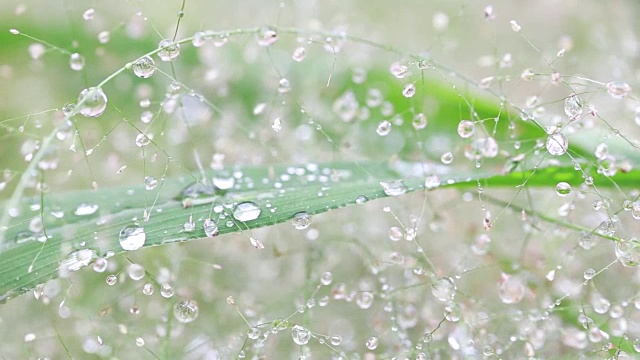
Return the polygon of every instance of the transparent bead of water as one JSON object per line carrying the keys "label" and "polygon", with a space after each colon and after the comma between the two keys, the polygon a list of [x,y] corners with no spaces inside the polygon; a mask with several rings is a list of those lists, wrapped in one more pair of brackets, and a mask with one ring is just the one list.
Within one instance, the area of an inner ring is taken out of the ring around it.
{"label": "transparent bead of water", "polygon": [[363,204],[367,202],[368,200],[367,196],[361,195],[356,198],[356,204]]}
{"label": "transparent bead of water", "polygon": [[89,8],[84,12],[82,16],[84,20],[89,21],[94,19],[95,15],[95,11],[93,8]]}
{"label": "transparent bead of water", "polygon": [[282,128],[282,125],[280,117],[276,117],[273,121],[271,127],[275,132],[279,132]]}
{"label": "transparent bead of water", "polygon": [[414,84],[412,83],[405,85],[402,91],[403,96],[407,98],[409,98],[413,97],[416,93],[416,88]]}
{"label": "transparent bead of water", "polygon": [[108,284],[106,285],[112,286],[116,284],[117,282],[117,276],[112,274],[106,277],[105,282]]}
{"label": "transparent bead of water", "polygon": [[374,350],[377,349],[378,345],[379,342],[377,337],[371,337],[365,342],[365,346],[370,350]]}
{"label": "transparent bead of water", "polygon": [[418,113],[413,117],[412,121],[412,125],[414,129],[419,130],[424,129],[427,125],[428,121],[426,115],[423,113]]}
{"label": "transparent bead of water", "polygon": [[136,136],[135,142],[138,147],[145,147],[150,144],[151,139],[147,136],[144,134],[141,133]]}
{"label": "transparent bead of water", "polygon": [[521,26],[515,20],[511,20],[510,23],[511,29],[515,32],[520,32],[521,30]]}
{"label": "transparent bead of water", "polygon": [[564,197],[570,194],[571,190],[571,185],[565,182],[560,182],[556,185],[555,190],[556,194],[561,197]]}
{"label": "transparent bead of water", "polygon": [[564,134],[560,133],[558,133],[548,136],[545,146],[548,152],[552,155],[557,156],[565,154],[568,148],[568,140]]}
{"label": "transparent bead of water", "polygon": [[447,152],[443,154],[440,159],[443,164],[448,165],[452,163],[454,158],[454,156],[452,152]]}
{"label": "transparent bead of water", "polygon": [[174,294],[174,290],[170,283],[162,283],[160,287],[160,293],[162,297],[167,298],[171,298]]}
{"label": "transparent bead of water", "polygon": [[180,55],[180,45],[169,39],[164,39],[160,41],[158,47],[162,50],[159,50],[157,54],[161,60],[166,62],[174,60]]}
{"label": "transparent bead of water", "polygon": [[213,37],[213,45],[216,47],[221,47],[225,45],[229,42],[229,38],[228,34],[224,33],[220,34],[217,34],[217,35]]}
{"label": "transparent bead of water", "polygon": [[135,61],[132,65],[132,69],[135,75],[140,78],[148,78],[152,76],[156,69],[155,62],[150,56],[145,56]]}
{"label": "transparent bead of water", "polygon": [[78,53],[72,53],[70,57],[70,68],[75,71],[80,71],[84,68],[85,64],[85,58]]}
{"label": "transparent bead of water", "polygon": [[130,264],[127,268],[127,273],[132,280],[137,281],[142,279],[145,275],[145,270],[143,266],[139,264],[133,263],[135,264]]}
{"label": "transparent bead of water", "polygon": [[236,205],[233,210],[233,217],[237,220],[243,222],[254,220],[258,218],[261,212],[260,207],[256,203],[250,202],[243,202]]}
{"label": "transparent bead of water", "polygon": [[589,268],[585,270],[583,275],[584,277],[584,279],[589,280],[593,278],[596,274],[596,272],[594,269],[590,268]]}
{"label": "transparent bead of water", "polygon": [[205,32],[197,32],[193,35],[192,40],[192,45],[197,48],[200,47],[205,44],[206,40],[207,40],[207,36]]}
{"label": "transparent bead of water", "polygon": [[458,124],[457,131],[458,135],[462,138],[470,138],[475,132],[475,125],[472,121],[468,120],[463,120]]}
{"label": "transparent bead of water", "polygon": [[152,283],[147,283],[143,285],[142,293],[145,295],[149,296],[153,294],[155,289]]}
{"label": "transparent bead of water", "polygon": [[293,51],[292,55],[292,59],[295,61],[300,62],[304,60],[306,56],[306,49],[303,47],[298,47]]}
{"label": "transparent bead of water", "polygon": [[322,285],[327,286],[331,284],[333,279],[333,276],[331,272],[326,272],[321,275],[320,280],[322,284]]}
{"label": "transparent bead of water", "polygon": [[370,308],[373,303],[374,299],[374,295],[370,292],[369,292],[363,291],[365,292],[361,292],[356,295],[356,305],[361,309],[366,309]]}
{"label": "transparent bead of water", "polygon": [[515,304],[520,302],[524,298],[525,292],[525,288],[521,281],[519,277],[515,276],[511,276],[506,274],[502,274],[501,278],[498,284],[498,293],[499,297],[503,303],[508,304]]}
{"label": "transparent bead of water", "polygon": [[252,237],[250,237],[250,242],[252,246],[259,250],[264,249],[265,246],[264,245],[259,239]]}
{"label": "transparent bead of water", "polygon": [[73,271],[77,271],[84,267],[89,265],[93,260],[97,258],[97,254],[95,250],[89,249],[80,249],[70,253],[67,257],[60,261],[61,267],[73,272]]}
{"label": "transparent bead of water", "polygon": [[93,270],[98,273],[102,273],[102,272],[106,271],[106,270],[108,266],[108,260],[104,258],[99,258],[94,262],[93,266]]}
{"label": "transparent bead of water", "polygon": [[573,94],[565,99],[564,104],[564,109],[565,113],[571,120],[579,118],[583,112],[584,103],[580,97],[577,94]]}
{"label": "transparent bead of water", "polygon": [[299,325],[295,325],[292,329],[292,337],[294,342],[298,345],[307,345],[311,337],[311,335],[310,331]]}
{"label": "transparent bead of water", "polygon": [[128,225],[123,228],[120,232],[119,237],[119,242],[122,248],[127,251],[131,251],[136,250],[140,248],[144,245],[146,238],[146,234],[143,227],[141,227],[134,225]]}
{"label": "transparent bead of water", "polygon": [[96,204],[92,204],[83,203],[79,204],[74,213],[75,215],[80,216],[85,216],[94,214],[99,208],[100,207]]}
{"label": "transparent bead of water", "polygon": [[330,337],[330,341],[331,345],[335,346],[339,346],[342,342],[342,337],[339,335],[335,335]]}
{"label": "transparent bead of water", "polygon": [[615,254],[621,264],[626,267],[637,267],[640,263],[640,247],[638,243],[633,239],[630,241],[618,241],[615,246]]}
{"label": "transparent bead of water", "polygon": [[407,192],[409,188],[407,188],[402,180],[396,180],[392,181],[379,181],[380,185],[383,187],[384,193],[388,196],[398,196],[403,194]]}
{"label": "transparent bead of water", "polygon": [[441,181],[439,176],[437,175],[430,175],[426,177],[424,184],[426,190],[431,190],[437,188],[441,185]]}
{"label": "transparent bead of water", "polygon": [[382,120],[378,125],[376,130],[377,134],[381,136],[385,136],[389,134],[391,130],[392,125],[389,121],[385,120]]}
{"label": "transparent bead of water", "polygon": [[394,226],[389,229],[389,233],[388,233],[390,240],[394,241],[398,241],[401,240],[404,236],[403,230],[398,227]]}
{"label": "transparent bead of water", "polygon": [[101,88],[92,87],[82,90],[79,96],[77,104],[80,108],[80,114],[86,117],[97,117],[103,114],[106,108],[108,99],[105,93]]}
{"label": "transparent bead of water", "polygon": [[206,219],[203,224],[203,228],[206,235],[206,236],[211,237],[217,236],[219,234],[219,230],[217,225],[215,221],[211,219]]}
{"label": "transparent bead of water", "polygon": [[144,186],[146,190],[151,190],[155,189],[158,183],[157,179],[155,177],[151,176],[146,176],[144,179]]}
{"label": "transparent bead of water", "polygon": [[296,214],[295,214],[293,218],[290,221],[295,230],[302,230],[306,229],[310,226],[311,222],[311,216],[306,212],[300,212]]}
{"label": "transparent bead of water", "polygon": [[278,91],[281,95],[282,94],[289,92],[291,89],[291,85],[288,79],[284,78],[282,78],[279,80],[278,87]]}
{"label": "transparent bead of water", "polygon": [[608,145],[604,143],[599,143],[601,144],[598,144],[594,152],[594,154],[598,160],[606,160],[609,154],[608,148]]}
{"label": "transparent bead of water", "polygon": [[248,331],[247,329],[247,337],[250,339],[255,340],[259,338],[261,333],[260,328],[253,326],[255,327],[251,327]]}
{"label": "transparent bead of water", "polygon": [[403,78],[407,75],[408,71],[408,67],[397,62],[394,63],[390,65],[390,72],[394,77],[399,78]]}
{"label": "transparent bead of water", "polygon": [[443,277],[438,280],[433,284],[431,289],[434,296],[440,301],[447,303],[453,302],[457,288],[453,280],[449,277]]}
{"label": "transparent bead of water", "polygon": [[177,321],[184,323],[190,323],[197,319],[199,314],[199,310],[196,300],[184,300],[179,302],[174,305],[174,315]]}
{"label": "transparent bead of water", "polygon": [[106,31],[100,31],[102,32],[98,33],[98,40],[101,44],[105,44],[109,42],[110,40],[110,32],[105,30]]}
{"label": "transparent bead of water", "polygon": [[270,46],[278,40],[278,36],[277,32],[274,28],[269,26],[265,26],[260,28],[256,33],[255,37],[258,45],[264,47]]}
{"label": "transparent bead of water", "polygon": [[628,83],[619,81],[611,82],[606,84],[606,88],[609,95],[616,99],[621,99],[625,97],[630,93],[632,89]]}
{"label": "transparent bead of water", "polygon": [[143,338],[141,337],[136,337],[135,342],[136,346],[141,347],[143,347],[145,344],[145,342]]}

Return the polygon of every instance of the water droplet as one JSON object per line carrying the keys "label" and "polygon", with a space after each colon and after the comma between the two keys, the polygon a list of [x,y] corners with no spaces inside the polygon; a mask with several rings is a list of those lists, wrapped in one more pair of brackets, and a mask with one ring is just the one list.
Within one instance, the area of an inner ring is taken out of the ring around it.
{"label": "water droplet", "polygon": [[100,31],[102,32],[98,33],[98,40],[101,44],[105,44],[109,42],[110,40],[110,32],[105,30],[106,31]]}
{"label": "water droplet", "polygon": [[426,177],[424,185],[426,190],[431,190],[437,188],[441,185],[441,181],[439,176],[437,175],[430,175]]}
{"label": "water droplet", "polygon": [[197,304],[195,300],[184,300],[179,302],[174,305],[174,315],[177,321],[184,323],[190,323],[194,321],[198,317],[199,313],[199,309]]}
{"label": "water droplet", "polygon": [[367,196],[361,195],[356,198],[356,204],[363,204],[367,202],[368,200]]}
{"label": "water droplet", "polygon": [[403,96],[407,98],[410,98],[414,96],[416,92],[416,88],[414,84],[412,83],[405,85],[402,91]]}
{"label": "water droplet", "polygon": [[625,97],[630,93],[632,89],[628,83],[619,81],[611,82],[606,84],[606,88],[609,95],[616,99],[621,99]]}
{"label": "water droplet", "polygon": [[373,303],[374,299],[374,295],[370,292],[369,292],[363,291],[365,292],[361,292],[356,295],[356,305],[361,309],[366,309],[370,308]]}
{"label": "water droplet", "polygon": [[155,177],[151,176],[146,176],[144,179],[144,185],[146,190],[151,190],[155,189],[158,183],[157,179]]}
{"label": "water droplet", "polygon": [[159,50],[157,54],[161,60],[166,62],[174,60],[180,55],[180,45],[169,39],[164,39],[160,41],[158,47],[162,50]]}
{"label": "water droplet", "polygon": [[561,133],[558,133],[551,135],[547,138],[546,143],[546,148],[548,152],[552,155],[558,156],[565,154],[568,148],[568,139]]}
{"label": "water droplet", "polygon": [[143,227],[141,227],[134,225],[128,225],[123,228],[120,232],[119,237],[119,242],[121,246],[124,250],[131,251],[136,250],[140,248],[144,245],[146,238],[146,234]]}
{"label": "water droplet", "polygon": [[365,346],[370,350],[374,350],[377,349],[378,345],[379,342],[377,337],[371,337],[365,342]]}
{"label": "water droplet", "polygon": [[65,268],[70,271],[77,271],[83,267],[88,266],[93,260],[97,258],[97,254],[95,250],[89,249],[81,249],[75,251],[71,253],[64,259],[60,261],[61,267]]}
{"label": "water droplet", "polygon": [[171,298],[174,294],[174,290],[170,283],[164,283],[162,285],[161,283],[160,292],[161,296],[165,298]]}
{"label": "water droplet", "polygon": [[260,250],[265,248],[264,244],[258,239],[253,237],[250,237],[250,242],[255,248]]}
{"label": "water droplet", "polygon": [[227,190],[232,189],[235,184],[235,178],[232,176],[227,177],[219,176],[215,176],[212,178],[212,182],[215,188],[221,190]]}
{"label": "water droplet", "polygon": [[578,118],[582,115],[583,109],[584,104],[581,98],[578,95],[574,94],[565,99],[564,104],[564,110],[566,115],[569,116],[570,120],[574,120]]}
{"label": "water droplet", "polygon": [[86,117],[97,117],[101,115],[105,111],[107,104],[108,99],[106,95],[101,88],[92,87],[82,90],[79,96],[77,104],[80,106],[80,114]]}
{"label": "water droplet", "polygon": [[297,47],[294,51],[292,55],[292,59],[295,61],[300,62],[304,60],[306,56],[306,49],[303,47]]}
{"label": "water droplet", "polygon": [[135,75],[140,78],[148,78],[152,76],[156,69],[155,62],[150,56],[145,56],[133,62],[132,69]]}
{"label": "water droplet", "polygon": [[138,147],[146,147],[150,142],[151,141],[149,137],[144,134],[141,133],[136,136],[135,142]]}
{"label": "water droplet", "polygon": [[378,124],[377,129],[376,131],[378,135],[383,136],[385,136],[389,134],[391,130],[392,125],[389,121],[385,120],[383,120]]}
{"label": "water droplet", "polygon": [[427,125],[427,118],[424,113],[419,113],[414,116],[412,121],[412,125],[414,129],[419,130],[424,129]]}
{"label": "water droplet", "polygon": [[204,32],[197,32],[193,35],[192,40],[192,45],[197,48],[200,47],[205,44],[205,43],[207,39],[207,34]]}
{"label": "water droplet", "polygon": [[80,203],[82,204],[79,204],[74,213],[75,215],[80,216],[85,216],[94,214],[98,209],[99,207],[98,205],[94,204]]}
{"label": "water droplet", "polygon": [[571,193],[571,185],[565,182],[560,182],[556,185],[555,190],[557,195],[561,197],[564,197]]}
{"label": "water droplet", "polygon": [[84,20],[88,21],[93,20],[95,15],[95,11],[93,8],[89,8],[84,12],[82,16]]}
{"label": "water droplet", "polygon": [[289,92],[291,89],[291,85],[288,79],[284,78],[282,78],[279,80],[278,87],[278,91],[281,95],[282,94]]}
{"label": "water droplet", "polygon": [[256,204],[252,202],[242,202],[235,206],[233,211],[233,215],[236,220],[244,222],[254,220],[258,218],[261,212],[260,207]]}
{"label": "water droplet", "polygon": [[273,121],[271,127],[275,132],[279,132],[282,128],[281,120],[280,117],[276,117]]}
{"label": "water droplet", "polygon": [[295,325],[292,329],[292,337],[294,342],[298,345],[306,345],[309,341],[311,337],[311,335],[310,331],[299,325]]}
{"label": "water droplet", "polygon": [[521,281],[519,277],[502,274],[502,275],[498,283],[498,294],[502,302],[506,304],[513,304],[518,303],[524,298],[525,292],[525,288]]}
{"label": "water droplet", "polygon": [[327,286],[331,284],[333,279],[333,276],[331,272],[326,272],[321,275],[320,280],[322,284],[322,285]]}
{"label": "water droplet", "polygon": [[84,68],[85,62],[85,58],[79,54],[77,53],[72,53],[70,57],[70,68],[75,71],[80,71]]}
{"label": "water droplet", "polygon": [[388,235],[391,241],[398,241],[403,238],[404,235],[402,230],[398,227],[394,226],[389,229]]}
{"label": "water droplet", "polygon": [[202,197],[210,196],[214,195],[215,192],[213,187],[208,185],[201,182],[194,182],[185,188],[181,193],[181,198],[189,198],[194,199]]}
{"label": "water droplet", "polygon": [[19,35],[20,33],[20,31],[14,28],[13,28],[9,30],[11,34],[15,35]]}
{"label": "water droplet", "polygon": [[511,29],[515,32],[520,32],[521,30],[521,26],[515,20],[511,20],[510,23]]}
{"label": "water droplet", "polygon": [[436,281],[432,286],[432,294],[440,301],[447,303],[453,302],[457,288],[453,280],[449,277],[443,277]]}
{"label": "water droplet", "polygon": [[149,296],[153,294],[155,289],[152,283],[145,283],[143,287],[142,292],[144,295]]}
{"label": "water droplet", "polygon": [[583,275],[584,277],[584,279],[589,280],[596,276],[596,272],[594,269],[590,268],[589,268],[585,270]]}
{"label": "water droplet", "polygon": [[408,71],[408,67],[397,62],[395,62],[391,64],[390,69],[391,74],[397,78],[403,78],[407,75]]}
{"label": "water droplet", "polygon": [[117,276],[112,274],[110,275],[108,275],[105,279],[105,283],[106,281],[107,285],[112,286],[116,284],[117,282]]}
{"label": "water droplet", "polygon": [[443,154],[440,159],[443,164],[448,165],[452,163],[454,158],[454,156],[452,152],[447,152]]}
{"label": "water droplet", "polygon": [[300,212],[296,214],[295,214],[293,218],[290,221],[293,227],[297,230],[302,230],[306,229],[310,226],[311,222],[311,218],[308,214],[307,212]]}
{"label": "water droplet", "polygon": [[342,341],[342,337],[339,335],[335,335],[330,337],[330,343],[334,346],[338,346],[340,345]]}
{"label": "water droplet", "polygon": [[626,267],[637,267],[640,263],[640,247],[636,241],[633,239],[630,241],[621,241],[617,242],[615,248],[615,252],[616,256],[622,265]]}
{"label": "water droplet", "polygon": [[383,188],[384,192],[387,196],[396,196],[401,195],[407,192],[408,190],[403,181],[401,180],[395,180],[393,181],[385,182],[380,180],[380,184]]}
{"label": "water droplet", "polygon": [[604,143],[600,143],[596,148],[594,152],[595,157],[600,160],[604,160],[608,157],[609,153],[608,149],[608,145]]}
{"label": "water droplet", "polygon": [[256,33],[256,40],[259,46],[267,47],[275,43],[278,39],[278,35],[275,29],[269,26],[266,26],[259,29]]}
{"label": "water droplet", "polygon": [[130,278],[135,281],[141,280],[145,275],[145,270],[143,266],[139,264],[133,263],[135,264],[130,264],[127,268],[127,272]]}
{"label": "water droplet", "polygon": [[248,330],[247,331],[247,337],[250,339],[255,340],[259,338],[261,333],[260,328],[259,328],[255,326],[253,327],[252,327]]}
{"label": "water droplet", "polygon": [[470,138],[475,132],[475,125],[472,121],[468,120],[463,120],[458,124],[457,131],[458,135],[462,138]]}
{"label": "water droplet", "polygon": [[203,228],[205,233],[207,237],[213,237],[218,235],[219,234],[219,230],[217,225],[215,221],[211,219],[206,219],[203,224]]}

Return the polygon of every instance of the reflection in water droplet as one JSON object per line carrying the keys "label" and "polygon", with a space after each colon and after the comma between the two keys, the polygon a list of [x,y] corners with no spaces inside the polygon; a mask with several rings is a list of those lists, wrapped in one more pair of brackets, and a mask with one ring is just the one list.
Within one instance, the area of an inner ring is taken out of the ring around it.
{"label": "reflection in water droplet", "polygon": [[565,115],[569,116],[570,120],[574,120],[580,117],[583,111],[584,104],[581,98],[578,95],[574,94],[565,99],[564,106]]}
{"label": "reflection in water droplet", "polygon": [[571,185],[565,182],[559,182],[556,186],[555,190],[557,195],[561,197],[565,197],[566,196],[571,192]]}
{"label": "reflection in water droplet", "polygon": [[546,144],[546,148],[548,152],[552,155],[559,156],[557,155],[562,155],[567,151],[568,145],[568,140],[564,134],[560,133],[555,134],[551,135],[547,138]]}
{"label": "reflection in water droplet", "polygon": [[384,193],[388,196],[396,196],[401,195],[407,192],[408,190],[403,181],[401,180],[396,180],[387,182],[383,181],[380,181],[380,185],[383,187]]}
{"label": "reflection in water droplet", "polygon": [[97,117],[103,114],[106,108],[108,99],[105,93],[101,88],[92,87],[82,90],[79,96],[77,104],[81,107],[79,113],[86,117]]}
{"label": "reflection in water droplet", "polygon": [[468,120],[463,120],[458,123],[457,131],[458,135],[462,138],[470,138],[475,132],[475,125],[472,121]]}
{"label": "reflection in water droplet", "polygon": [[176,320],[182,323],[189,323],[194,321],[198,317],[199,313],[199,309],[197,304],[195,300],[185,300],[180,302],[179,302],[174,305],[174,313]]}
{"label": "reflection in water droplet", "polygon": [[75,251],[71,253],[64,259],[60,261],[61,267],[65,268],[70,271],[77,271],[83,267],[88,266],[93,260],[97,258],[97,254],[95,250],[89,249],[81,249]]}
{"label": "reflection in water droplet", "polygon": [[260,207],[256,204],[252,202],[242,202],[235,206],[233,211],[233,215],[236,220],[244,222],[254,220],[258,218],[261,212]]}
{"label": "reflection in water droplet", "polygon": [[215,221],[211,219],[206,219],[203,224],[203,228],[206,235],[206,236],[211,237],[217,236],[219,234],[219,230],[217,225]]}
{"label": "reflection in water droplet", "polygon": [[278,39],[278,35],[275,29],[269,26],[266,26],[259,29],[256,33],[256,40],[259,46],[267,47],[275,43]]}
{"label": "reflection in water droplet", "polygon": [[389,121],[385,120],[384,120],[379,123],[376,131],[378,135],[382,136],[386,136],[390,133],[392,125]]}
{"label": "reflection in water droplet", "polygon": [[95,204],[91,204],[81,203],[76,209],[74,213],[75,215],[80,216],[92,215],[93,214],[98,210],[99,206]]}
{"label": "reflection in water droplet", "polygon": [[298,345],[306,345],[309,341],[311,337],[311,335],[310,331],[299,325],[295,325],[292,329],[292,337],[294,342]]}
{"label": "reflection in water droplet", "polygon": [[156,178],[152,176],[146,176],[144,179],[144,185],[146,190],[152,190],[157,186],[158,182]]}
{"label": "reflection in water droplet", "polygon": [[310,226],[311,222],[311,217],[305,212],[302,212],[295,214],[293,218],[290,221],[293,227],[298,230],[302,230],[306,229]]}
{"label": "reflection in water droplet", "polygon": [[146,234],[143,227],[141,227],[134,225],[128,225],[123,228],[120,232],[119,237],[119,241],[121,246],[124,250],[131,251],[136,250],[140,248],[144,245],[146,238]]}
{"label": "reflection in water droplet", "polygon": [[133,62],[132,69],[135,75],[140,78],[148,78],[152,76],[156,68],[155,66],[155,62],[150,56],[145,56]]}
{"label": "reflection in water droplet", "polygon": [[214,176],[212,179],[213,186],[217,189],[224,190],[228,190],[232,188],[235,184],[235,179],[233,176],[225,177]]}
{"label": "reflection in water droplet", "polygon": [[453,301],[457,288],[453,280],[449,277],[443,277],[436,281],[432,286],[432,292],[435,297],[442,302],[449,303]]}
{"label": "reflection in water droplet", "polygon": [[370,292],[363,291],[365,292],[361,292],[356,295],[356,304],[359,308],[363,309],[367,309],[371,307],[373,303],[374,299],[374,295]]}
{"label": "reflection in water droplet", "polygon": [[377,337],[370,337],[366,342],[365,344],[368,350],[373,350],[377,349],[378,345],[379,342]]}
{"label": "reflection in water droplet", "polygon": [[157,53],[162,61],[171,61],[177,58],[180,54],[180,44],[176,43],[169,39],[163,39],[158,46],[161,50]]}
{"label": "reflection in water droplet", "polygon": [[85,62],[85,58],[79,54],[77,53],[72,53],[70,57],[70,68],[75,71],[80,71],[84,68]]}

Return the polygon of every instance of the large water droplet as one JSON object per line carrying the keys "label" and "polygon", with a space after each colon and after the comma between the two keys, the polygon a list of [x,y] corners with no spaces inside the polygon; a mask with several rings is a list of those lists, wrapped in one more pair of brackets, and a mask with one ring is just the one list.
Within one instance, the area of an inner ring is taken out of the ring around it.
{"label": "large water droplet", "polygon": [[99,207],[98,205],[94,204],[80,203],[82,204],[79,204],[74,213],[75,215],[80,216],[85,216],[94,214],[98,209]]}
{"label": "large water droplet", "polygon": [[558,133],[551,135],[547,138],[546,143],[546,148],[549,153],[556,156],[562,155],[567,152],[568,144],[568,139],[561,133]]}
{"label": "large water droplet", "polygon": [[217,236],[219,234],[219,230],[217,225],[215,221],[211,219],[206,219],[203,224],[203,228],[206,235],[206,236],[211,237]]}
{"label": "large water droplet", "polygon": [[269,26],[266,26],[259,29],[256,33],[256,40],[259,46],[267,47],[275,43],[278,39],[278,35],[275,29]]}
{"label": "large water droplet", "polygon": [[65,268],[70,271],[77,271],[83,267],[88,266],[93,260],[97,258],[97,254],[95,250],[89,249],[81,249],[75,251],[71,253],[64,259],[60,261],[61,267]]}
{"label": "large water droplet", "polygon": [[107,105],[108,100],[106,95],[101,88],[92,87],[82,90],[79,96],[77,104],[80,105],[80,114],[86,117],[97,117],[101,115],[105,110]]}
{"label": "large water droplet", "polygon": [[121,246],[124,250],[131,251],[136,250],[140,248],[144,245],[146,238],[146,234],[143,227],[141,227],[134,225],[128,225],[123,228],[120,232],[119,237],[119,241]]}
{"label": "large water droplet", "polygon": [[234,218],[240,221],[244,222],[254,220],[259,217],[261,211],[260,207],[256,204],[252,202],[242,202],[235,206],[233,213]]}
{"label": "large water droplet", "polygon": [[630,93],[632,89],[628,83],[619,81],[611,82],[606,84],[607,91],[613,98],[620,99],[626,97]]}
{"label": "large water droplet", "polygon": [[310,226],[311,222],[311,218],[307,212],[300,212],[296,214],[295,214],[293,218],[290,221],[293,227],[298,230],[302,230],[306,229]]}
{"label": "large water droplet", "polygon": [[148,56],[144,56],[133,63],[132,68],[135,75],[140,78],[148,78],[152,76],[156,68],[155,62],[152,58]]}
{"label": "large water droplet", "polygon": [[184,323],[190,323],[194,321],[198,317],[199,313],[199,309],[197,304],[195,300],[184,300],[179,302],[174,305],[174,315],[177,321]]}
{"label": "large water droplet", "polygon": [[138,147],[146,147],[150,142],[151,141],[149,137],[144,134],[141,133],[136,136],[135,142]]}
{"label": "large water droplet", "polygon": [[503,303],[508,304],[512,304],[519,303],[523,298],[525,294],[525,288],[521,281],[519,277],[503,274],[498,284],[498,293],[500,298]]}
{"label": "large water droplet", "polygon": [[443,277],[435,282],[432,286],[432,294],[440,301],[448,303],[452,302],[455,296],[457,288],[453,280],[449,277]]}
{"label": "large water droplet", "polygon": [[561,197],[565,197],[566,196],[571,192],[571,185],[565,182],[559,182],[556,186],[555,190],[557,195]]}
{"label": "large water droplet", "polygon": [[292,329],[292,337],[294,342],[298,345],[306,345],[309,341],[311,337],[311,335],[310,331],[299,325],[295,325]]}
{"label": "large water droplet", "polygon": [[383,181],[380,181],[380,185],[383,187],[384,193],[388,196],[396,196],[401,195],[407,192],[408,190],[403,181],[401,180],[394,180],[396,181],[391,181],[387,182]]}
{"label": "large water droplet", "polygon": [[584,104],[581,98],[578,95],[574,94],[565,99],[564,104],[564,110],[567,116],[569,116],[570,120],[574,120],[578,118],[582,115],[583,109]]}
{"label": "large water droplet", "polygon": [[212,182],[215,188],[215,189],[224,190],[228,190],[232,188],[235,184],[235,178],[232,176],[225,177],[221,176],[215,176],[212,178]]}
{"label": "large water droplet", "polygon": [[85,62],[85,58],[79,54],[77,53],[72,53],[70,57],[70,68],[75,71],[80,71],[84,68]]}
{"label": "large water droplet", "polygon": [[615,252],[616,256],[622,265],[626,267],[637,267],[640,263],[640,245],[633,239],[630,241],[621,241],[617,242],[615,248]]}
{"label": "large water droplet", "polygon": [[475,132],[475,125],[472,121],[468,120],[464,120],[460,121],[457,128],[457,132],[460,137],[464,138],[468,138],[472,136]]}
{"label": "large water droplet", "polygon": [[180,54],[180,45],[169,39],[163,39],[158,46],[161,50],[158,51],[158,55],[162,61],[171,61],[177,58]]}

